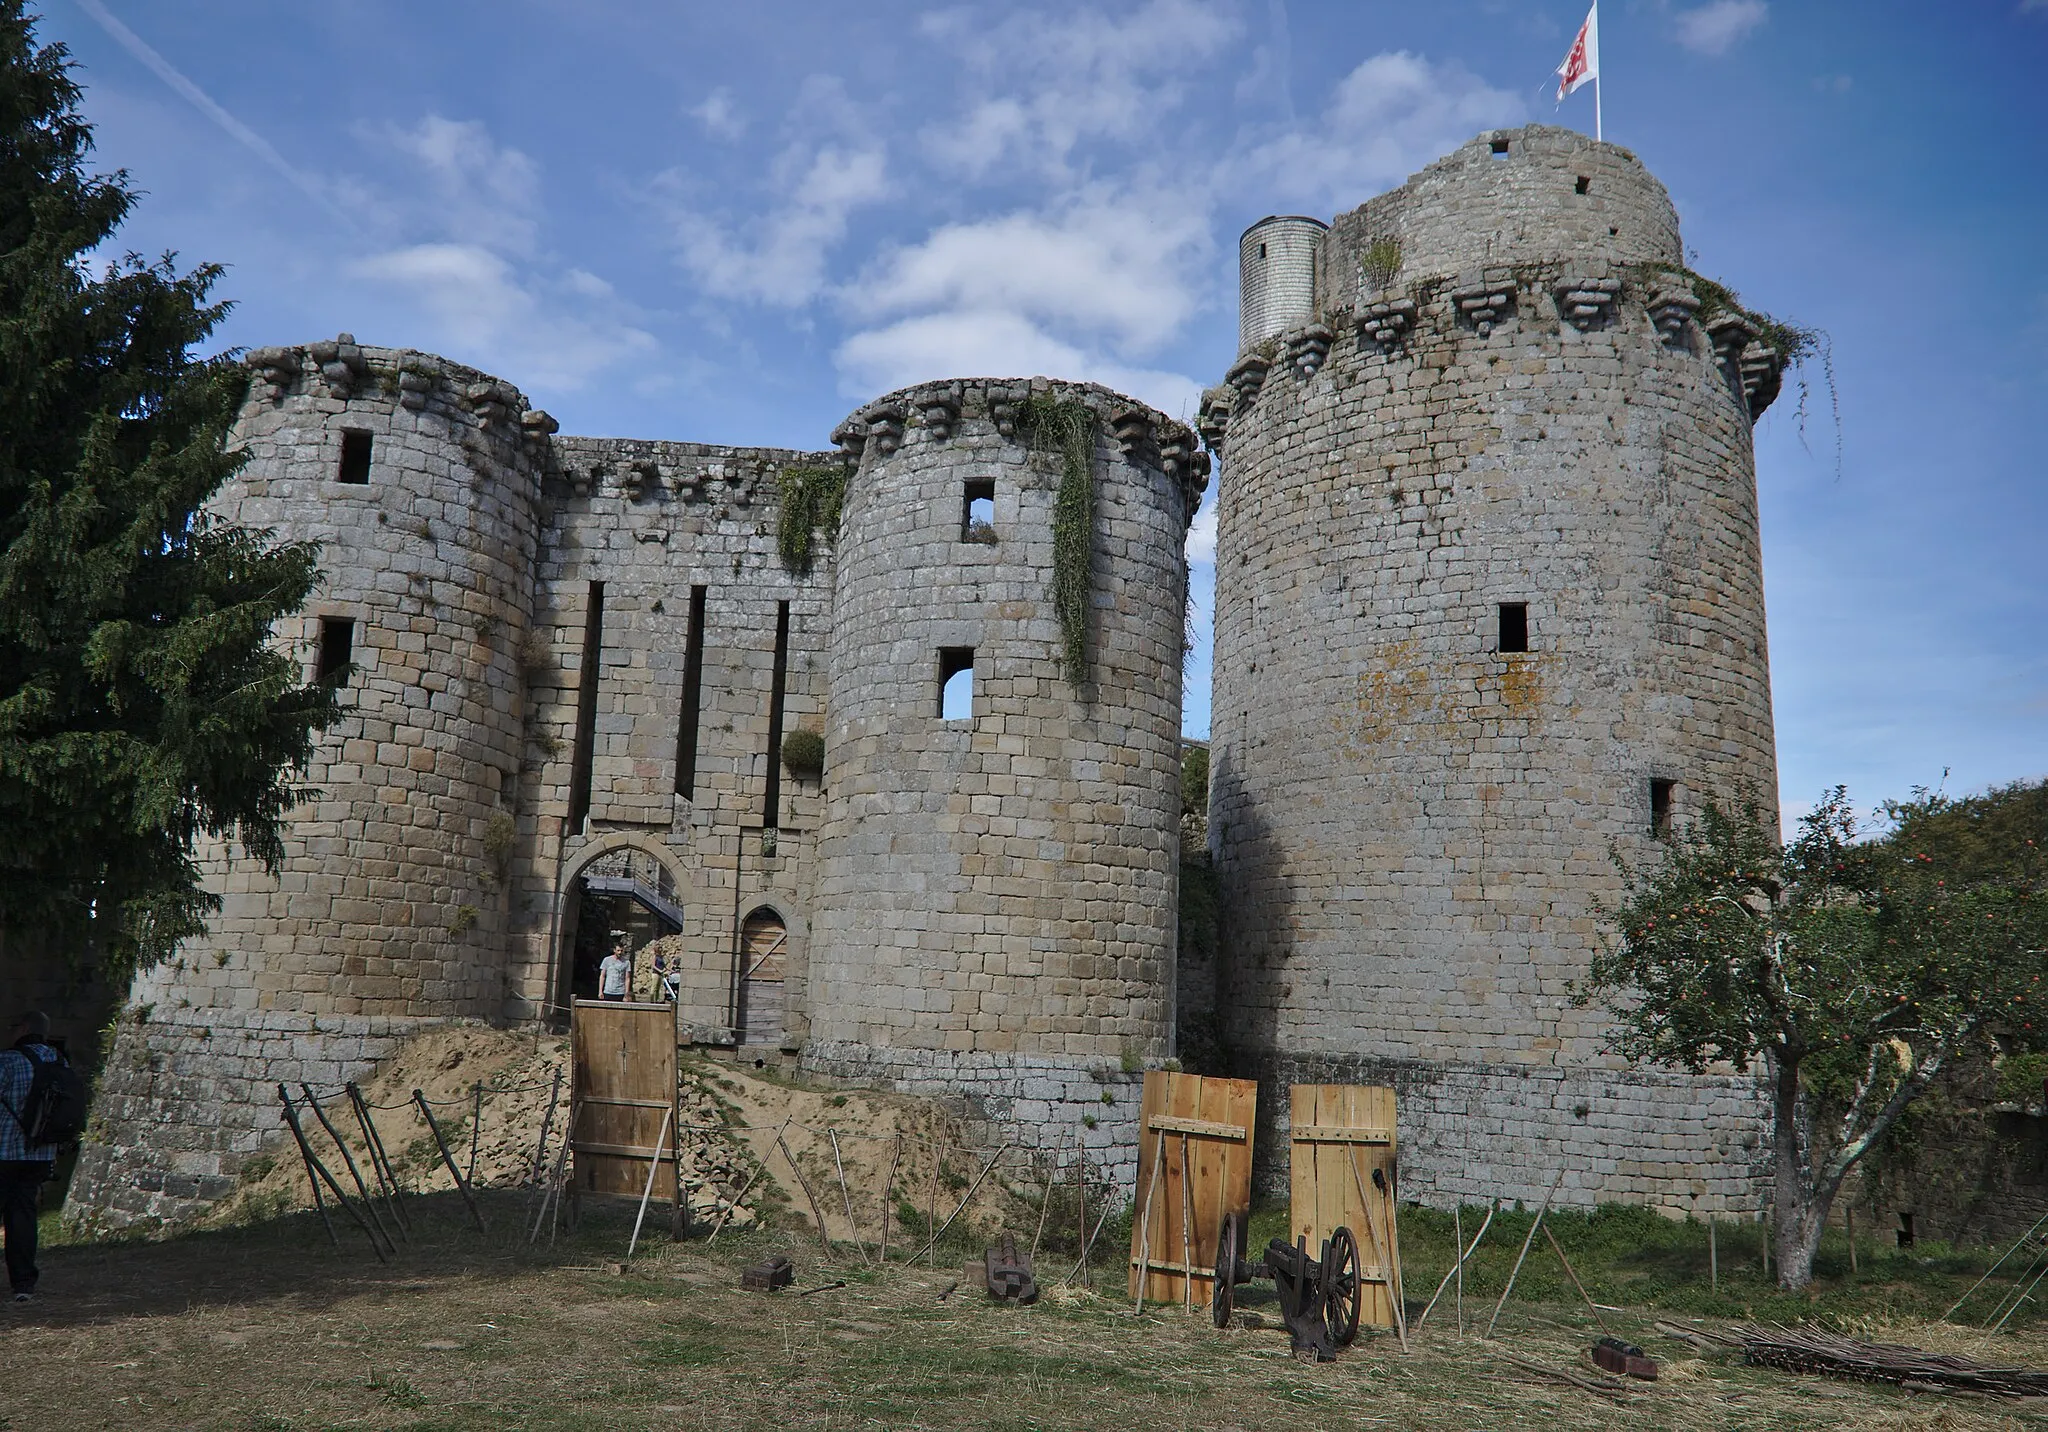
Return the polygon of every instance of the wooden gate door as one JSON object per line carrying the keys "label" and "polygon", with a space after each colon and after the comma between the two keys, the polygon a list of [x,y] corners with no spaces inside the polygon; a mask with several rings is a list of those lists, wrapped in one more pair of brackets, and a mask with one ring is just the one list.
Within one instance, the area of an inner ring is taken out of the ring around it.
{"label": "wooden gate door", "polygon": [[1395,1327],[1394,1304],[1402,1293],[1396,1210],[1396,1100],[1392,1088],[1342,1085],[1293,1085],[1291,1090],[1290,1235],[1306,1238],[1310,1256],[1318,1256],[1324,1240],[1339,1226],[1349,1227],[1357,1240],[1362,1268],[1360,1323],[1385,1328]]}
{"label": "wooden gate door", "polygon": [[787,930],[780,916],[763,907],[748,916],[742,926],[741,1044],[780,1044],[783,1033]]}
{"label": "wooden gate door", "polygon": [[677,1137],[678,1080],[674,1007],[668,1003],[575,1000],[572,1009],[572,1144],[575,1189],[580,1193],[628,1195],[638,1200],[648,1187],[651,1163],[658,1161],[669,1165],[669,1178],[655,1178],[654,1193],[672,1201],[678,1231],[686,1214],[681,1195]]}
{"label": "wooden gate door", "polygon": [[1219,1235],[1223,1218],[1249,1213],[1253,1124],[1257,1097],[1257,1082],[1150,1070],[1146,1075],[1141,1110],[1139,1157],[1127,1295],[1143,1299],[1206,1309],[1211,1301]]}

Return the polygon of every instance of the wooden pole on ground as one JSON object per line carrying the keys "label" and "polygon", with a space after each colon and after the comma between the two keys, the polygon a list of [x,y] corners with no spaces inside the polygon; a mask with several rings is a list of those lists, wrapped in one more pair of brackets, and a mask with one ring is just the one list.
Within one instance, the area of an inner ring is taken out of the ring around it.
{"label": "wooden pole on ground", "polygon": [[1430,1313],[1440,1299],[1445,1287],[1455,1275],[1458,1281],[1461,1313],[1462,1301],[1463,1267],[1483,1239],[1499,1207],[1497,1198],[1489,1208],[1487,1215],[1469,1246],[1462,1247],[1461,1254],[1452,1271],[1446,1274],[1438,1289],[1417,1320],[1414,1329],[1418,1334]]}
{"label": "wooden pole on ground", "polygon": [[554,1116],[559,1100],[563,1070],[558,1066],[554,1071],[549,1103],[544,1115],[544,1119],[529,1178],[531,1185],[540,1186],[548,1171],[546,1153]]}
{"label": "wooden pole on ground", "polygon": [[475,1082],[473,1089],[472,1135],[467,1167],[467,1180],[473,1185],[479,1148],[483,1090],[482,1080]]}
{"label": "wooden pole on ground", "polygon": [[400,1204],[398,1182],[366,1101],[356,1083],[351,1080],[346,1086],[349,1099],[364,1137],[366,1149],[378,1179],[381,1193],[394,1224],[408,1241],[410,1229],[409,1216]]}
{"label": "wooden pole on ground", "polygon": [[[1457,1331],[1459,1336],[1464,1335],[1462,1309],[1464,1278],[1463,1274],[1465,1259],[1462,1231],[1462,1201],[1454,1207],[1454,1240],[1456,1255],[1453,1271],[1456,1276],[1456,1292],[1455,1296]],[[1419,1332],[1422,1319],[1418,1319],[1417,1328]]]}
{"label": "wooden pole on ground", "polygon": [[293,1134],[302,1157],[316,1207],[335,1247],[339,1247],[339,1240],[326,1207],[320,1181],[315,1171],[316,1161],[299,1125],[285,1085],[279,1084],[279,1091],[282,1103],[284,1121]]}
{"label": "wooden pole on ground", "polygon": [[1541,1205],[1521,1248],[1501,1297],[1484,1336],[1490,1339],[1538,1229],[1562,1180],[1564,1170],[1561,1165],[1557,1176]]}
{"label": "wooden pole on ground", "polygon": [[301,1086],[305,1102],[335,1145],[366,1209],[376,1236],[381,1238],[392,1253],[396,1253],[396,1243],[387,1230],[355,1162],[340,1134],[325,1114],[309,1085],[302,1082]]}
{"label": "wooden pole on ground", "polygon": [[415,1088],[414,1098],[424,1117],[441,1155],[479,1230],[486,1231],[484,1221],[469,1187],[452,1157],[438,1124],[421,1089]]}
{"label": "wooden pole on ground", "polygon": [[1396,1251],[1393,1245],[1393,1235],[1390,1229],[1383,1245],[1373,1210],[1373,1201],[1360,1172],[1363,1150],[1358,1150],[1356,1158],[1347,1155],[1345,1160],[1360,1198],[1370,1240],[1383,1259],[1382,1268],[1399,1343],[1404,1354],[1409,1351],[1403,1301],[1395,1272]]}
{"label": "wooden pole on ground", "polygon": [[1035,1259],[1039,1248],[1046,1223],[1054,1182],[1059,1166],[1058,1154],[1060,1146],[1056,1145],[1054,1151],[1054,1167],[1046,1176],[1040,1216],[1027,1260],[1035,1268]]}
{"label": "wooden pole on ground", "polygon": [[1710,1288],[1714,1291],[1718,1292],[1718,1255],[1716,1229],[1717,1218],[1710,1213],[1707,1220],[1707,1227],[1709,1247],[1710,1275]]}
{"label": "wooden pole on ground", "polygon": [[1155,1135],[1156,1140],[1154,1164],[1140,1215],[1136,1284],[1137,1290],[1133,1312],[1134,1317],[1141,1314],[1145,1298],[1146,1285],[1150,1270],[1150,1240],[1151,1214],[1164,1158],[1164,1131],[1158,1131]]}
{"label": "wooden pole on ground", "polygon": [[864,1265],[873,1266],[872,1260],[865,1249],[864,1241],[860,1238],[846,1178],[836,1128],[827,1128],[834,1155],[835,1170],[841,1191],[843,1208],[849,1225],[850,1233],[862,1258]]}
{"label": "wooden pole on ground", "polygon": [[1852,1276],[1858,1275],[1858,1255],[1855,1236],[1853,1204],[1845,1206],[1845,1228]]}
{"label": "wooden pole on ground", "polygon": [[1061,1280],[1062,1285],[1069,1284],[1078,1273],[1084,1276],[1093,1244],[1107,1220],[1110,1210],[1109,1206],[1105,1202],[1092,1233],[1087,1234],[1083,1241],[1081,1256],[1073,1270]]}
{"label": "wooden pole on ground", "polygon": [[819,1236],[824,1251],[829,1255],[833,1250],[822,1212],[811,1188],[783,1138],[779,1130],[776,1136],[776,1144],[783,1154],[807,1199],[817,1223]]}
{"label": "wooden pole on ground", "polygon": [[935,1270],[936,1220],[936,1202],[939,1167],[943,1160],[943,1145],[933,1144],[928,1182],[927,1222],[928,1234],[927,1248],[919,1252],[930,1254],[929,1266]]}
{"label": "wooden pole on ground", "polygon": [[[1079,1267],[1084,1287],[1092,1287],[1092,1273],[1088,1266],[1087,1256],[1093,1240],[1089,1232],[1085,1209],[1086,1187],[1085,1157],[1077,1134],[1076,1139],[1076,1153],[1078,1222],[1077,1235],[1082,1247],[1082,1255]],[[1097,1233],[1101,1226],[1098,1220]],[[1108,1210],[1105,1205],[1104,1216]]]}
{"label": "wooden pole on ground", "polygon": [[[568,1121],[563,1130],[562,1141],[557,1153],[552,1170],[543,1186],[540,1206],[529,1237],[529,1244],[537,1242],[543,1222],[550,1219],[551,1210],[558,1209],[578,1104],[572,1097]],[[552,1240],[552,1226],[550,1222],[551,1244]]]}
{"label": "wooden pole on ground", "polygon": [[382,1245],[370,1225],[349,1201],[338,1182],[317,1156],[313,1154],[298,1119],[287,1089],[281,1082],[278,1087],[285,1106],[287,1120],[312,1171],[325,1181],[335,1200],[369,1238],[373,1252],[382,1264],[389,1261]]}
{"label": "wooden pole on ground", "polygon": [[900,1134],[895,1137],[891,1164],[881,1199],[881,1215],[880,1244],[878,1261],[886,1267],[888,1237],[890,1225],[894,1182],[904,1144]]}
{"label": "wooden pole on ground", "polygon": [[630,1261],[634,1254],[655,1181],[660,1171],[663,1150],[667,1142],[670,1128],[673,1122],[673,1109],[664,1112],[664,1120],[658,1135],[647,1179],[640,1202],[625,1260]]}
{"label": "wooden pole on ground", "polygon": [[1188,1150],[1188,1136],[1184,1131],[1179,1138],[1181,1172],[1180,1199],[1182,1218],[1182,1270],[1184,1313],[1192,1314],[1193,1253],[1191,1196]]}
{"label": "wooden pole on ground", "polygon": [[[726,1209],[722,1211],[706,1241],[713,1242],[743,1199],[766,1170],[765,1153],[738,1193],[728,1200]],[[781,1128],[785,1128],[794,1117],[792,1113]],[[780,1127],[777,1132],[778,1140],[781,1132]]]}

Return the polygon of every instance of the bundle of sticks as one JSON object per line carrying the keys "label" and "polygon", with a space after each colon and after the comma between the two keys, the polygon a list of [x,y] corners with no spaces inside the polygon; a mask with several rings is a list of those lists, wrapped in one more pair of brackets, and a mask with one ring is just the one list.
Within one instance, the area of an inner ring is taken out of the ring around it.
{"label": "bundle of sticks", "polygon": [[1997,1397],[2048,1396],[2048,1374],[2020,1368],[1991,1366],[1953,1355],[1938,1354],[1900,1345],[1864,1342],[1817,1328],[1764,1327],[1752,1325],[1739,1330],[1746,1363],[1842,1378],[1888,1382],[1919,1390],[1972,1392]]}

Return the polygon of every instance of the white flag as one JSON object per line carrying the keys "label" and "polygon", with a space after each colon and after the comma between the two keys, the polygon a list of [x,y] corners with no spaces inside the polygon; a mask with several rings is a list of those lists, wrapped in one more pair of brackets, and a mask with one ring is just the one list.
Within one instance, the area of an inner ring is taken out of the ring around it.
{"label": "white flag", "polygon": [[1597,79],[1599,71],[1597,0],[1593,4],[1566,57],[1556,71],[1560,81],[1557,96],[1559,102],[1584,84]]}

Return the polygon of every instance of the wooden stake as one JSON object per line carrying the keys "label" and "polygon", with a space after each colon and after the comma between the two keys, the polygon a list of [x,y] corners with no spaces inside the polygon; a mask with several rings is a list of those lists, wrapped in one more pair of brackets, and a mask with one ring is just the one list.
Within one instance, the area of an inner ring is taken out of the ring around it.
{"label": "wooden stake", "polygon": [[807,1199],[817,1223],[821,1245],[828,1256],[832,1251],[832,1246],[821,1209],[809,1184],[781,1135],[778,1131],[776,1141]]}
{"label": "wooden stake", "polygon": [[878,1261],[885,1266],[887,1257],[887,1245],[892,1212],[893,1185],[902,1151],[903,1141],[900,1133],[895,1139],[891,1165],[882,1195],[880,1241]]}
{"label": "wooden stake", "polygon": [[281,1082],[278,1087],[285,1106],[287,1120],[309,1165],[309,1170],[324,1179],[335,1200],[369,1238],[374,1253],[382,1264],[389,1261],[382,1245],[368,1223],[349,1201],[338,1182],[317,1156],[313,1154],[301,1127],[285,1086]]}
{"label": "wooden stake", "polygon": [[[1395,1268],[1397,1253],[1393,1246],[1393,1235],[1391,1229],[1384,1241],[1383,1264],[1388,1295],[1399,1343],[1404,1354],[1409,1352],[1404,1310]],[[1357,1158],[1347,1156],[1345,1160],[1359,1194],[1366,1221],[1368,1236],[1378,1253],[1382,1249],[1382,1240],[1377,1230],[1372,1200],[1360,1171],[1359,1163],[1364,1153],[1359,1149]]]}
{"label": "wooden stake", "polygon": [[1037,1227],[1027,1260],[1035,1268],[1035,1261],[1046,1223],[1055,1176],[1058,1170],[1058,1146],[1054,1151],[1054,1169],[1047,1174],[1041,1205],[1041,1212]]}
{"label": "wooden stake", "polygon": [[1078,1270],[1081,1274],[1084,1287],[1092,1287],[1092,1275],[1087,1263],[1088,1250],[1092,1245],[1092,1238],[1089,1234],[1085,1210],[1086,1189],[1085,1156],[1080,1146],[1080,1136],[1076,1134],[1076,1172],[1078,1216],[1077,1237],[1081,1244],[1082,1252]]}
{"label": "wooden stake", "polygon": [[1844,1210],[1847,1241],[1852,1277],[1858,1274],[1858,1256],[1855,1237],[1853,1205],[1847,1205]]}
{"label": "wooden stake", "polygon": [[475,1179],[475,1172],[479,1146],[483,1090],[482,1082],[478,1080],[473,1087],[472,1137],[467,1167],[467,1180],[473,1184]]}
{"label": "wooden stake", "polygon": [[966,1208],[983,1181],[1003,1155],[1013,1146],[1007,1141],[990,1158],[970,1185],[955,1210],[943,1224],[939,1226],[932,1239],[929,1249],[935,1251],[936,1241],[951,1227],[953,1223]]}
{"label": "wooden stake", "polygon": [[558,1105],[563,1071],[558,1066],[554,1071],[549,1104],[545,1113],[543,1123],[530,1174],[530,1182],[536,1186],[540,1185],[547,1172],[546,1150],[556,1109]]}
{"label": "wooden stake", "polygon": [[414,1098],[423,1114],[445,1164],[463,1197],[471,1215],[480,1231],[485,1231],[485,1224],[469,1186],[464,1180],[449,1151],[447,1144],[426,1100],[423,1091],[415,1088]]}
{"label": "wooden stake", "polygon": [[327,1117],[308,1085],[302,1082],[301,1086],[306,1105],[310,1107],[320,1125],[334,1143],[367,1211],[376,1236],[381,1237],[391,1252],[396,1253],[396,1243],[386,1229],[354,1160],[341,1136]]}
{"label": "wooden stake", "polygon": [[320,1181],[315,1171],[316,1161],[299,1125],[285,1085],[279,1084],[279,1091],[282,1102],[284,1121],[293,1134],[302,1157],[316,1207],[335,1247],[340,1248],[339,1240],[326,1207]]}
{"label": "wooden stake", "polygon": [[[1462,1303],[1464,1278],[1463,1271],[1465,1259],[1462,1232],[1462,1201],[1454,1209],[1454,1246],[1457,1254],[1453,1270],[1456,1275],[1456,1307],[1458,1336],[1463,1337]],[[1418,1331],[1422,1320],[1418,1319]]]}
{"label": "wooden stake", "polygon": [[858,1233],[858,1227],[850,1197],[850,1192],[843,1169],[843,1162],[835,1128],[828,1128],[828,1134],[834,1154],[835,1169],[842,1195],[842,1203],[852,1237],[865,1265],[872,1266],[872,1262]]}
{"label": "wooden stake", "polygon": [[399,1203],[397,1178],[388,1158],[368,1107],[357,1085],[351,1080],[346,1086],[349,1099],[364,1137],[366,1150],[379,1183],[381,1195],[399,1233],[409,1241],[409,1217]]}
{"label": "wooden stake", "polygon": [[[707,1244],[715,1240],[743,1199],[766,1170],[765,1154],[757,1163],[757,1167],[745,1182],[738,1193],[728,1201],[727,1208],[723,1210],[706,1240]],[[777,1131],[777,1138],[779,1142],[781,1132],[793,1118],[793,1113]]]}
{"label": "wooden stake", "polygon": [[663,1150],[667,1143],[669,1131],[673,1120],[673,1109],[664,1112],[664,1120],[658,1135],[647,1180],[643,1192],[626,1256],[626,1261],[630,1261],[634,1253],[654,1184],[660,1170]]}
{"label": "wooden stake", "polygon": [[1155,1134],[1156,1140],[1154,1165],[1143,1205],[1139,1227],[1140,1242],[1136,1281],[1137,1291],[1133,1315],[1141,1315],[1145,1298],[1146,1284],[1150,1271],[1150,1232],[1151,1212],[1163,1162],[1164,1132],[1160,1131]]}
{"label": "wooden stake", "polygon": [[1081,1257],[1072,1271],[1061,1280],[1063,1286],[1068,1283],[1078,1274],[1083,1275],[1085,1281],[1089,1255],[1093,1245],[1107,1219],[1110,1209],[1106,1203],[1099,1216],[1092,1233],[1088,1234],[1083,1241]]}
{"label": "wooden stake", "polygon": [[1596,1323],[1604,1334],[1610,1332],[1598,1307],[1584,1288],[1552,1230],[1544,1227],[1544,1234],[1559,1259],[1572,1283],[1593,1313]]}
{"label": "wooden stake", "polygon": [[928,1239],[927,1248],[919,1252],[930,1254],[930,1266],[935,1269],[935,1247],[937,1239],[936,1224],[936,1196],[939,1168],[943,1160],[943,1146],[934,1145],[928,1179],[928,1198],[927,1219]]}
{"label": "wooden stake", "polygon": [[1759,1215],[1760,1239],[1760,1254],[1763,1277],[1767,1283],[1770,1279],[1770,1264],[1771,1260],[1770,1239],[1770,1214],[1767,1206]]}
{"label": "wooden stake", "polygon": [[1717,1220],[1714,1214],[1709,1214],[1707,1221],[1710,1263],[1710,1286],[1713,1291],[1718,1291],[1718,1254],[1716,1232]]}
{"label": "wooden stake", "polygon": [[1183,1132],[1179,1139],[1182,1182],[1180,1188],[1180,1199],[1182,1215],[1182,1274],[1184,1301],[1184,1313],[1192,1314],[1193,1251],[1191,1213],[1191,1197],[1188,1150],[1188,1136]]}
{"label": "wooden stake", "polygon": [[1491,1338],[1495,1326],[1509,1296],[1538,1229],[1562,1180],[1565,1169],[1561,1166],[1550,1190],[1543,1201],[1522,1246],[1495,1311],[1488,1325],[1485,1337]]}
{"label": "wooden stake", "polygon": [[[1441,1297],[1443,1291],[1454,1275],[1457,1277],[1461,1296],[1463,1278],[1462,1269],[1483,1239],[1499,1207],[1499,1202],[1495,1200],[1469,1246],[1465,1246],[1453,1270],[1447,1274],[1414,1326],[1414,1330],[1419,1333],[1427,1317]],[[1462,1321],[1460,1327],[1462,1333]]]}
{"label": "wooden stake", "polygon": [[[558,1214],[572,1136],[580,1103],[573,1097],[552,1172],[543,1188],[540,1206],[529,1237],[529,1244],[536,1243],[544,1220],[550,1221],[551,1209]],[[549,1221],[550,1245],[553,1241],[553,1222]]]}

